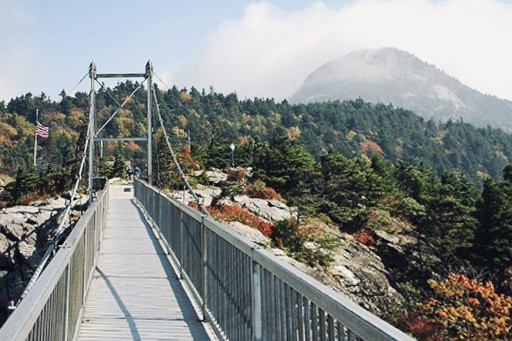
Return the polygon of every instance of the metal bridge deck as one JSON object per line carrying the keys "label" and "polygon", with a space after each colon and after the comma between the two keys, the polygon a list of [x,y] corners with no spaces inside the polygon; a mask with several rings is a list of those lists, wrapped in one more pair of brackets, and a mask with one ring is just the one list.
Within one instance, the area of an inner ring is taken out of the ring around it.
{"label": "metal bridge deck", "polygon": [[87,298],[78,340],[209,340],[208,336],[203,325],[200,321],[158,242],[138,209],[133,202],[133,190],[131,186],[112,184],[110,188],[110,206],[107,215],[107,224],[105,228],[95,275]]}

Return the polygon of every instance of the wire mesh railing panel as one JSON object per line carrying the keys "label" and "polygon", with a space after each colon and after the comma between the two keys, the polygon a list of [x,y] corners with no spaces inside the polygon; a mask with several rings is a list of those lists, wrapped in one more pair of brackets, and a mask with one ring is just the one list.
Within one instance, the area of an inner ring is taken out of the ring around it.
{"label": "wire mesh railing panel", "polygon": [[212,316],[219,325],[226,326],[223,330],[228,339],[250,339],[252,334],[252,313],[251,308],[252,304],[251,261],[250,257],[229,243],[224,239],[211,231],[208,231],[206,272],[207,274],[207,306]]}
{"label": "wire mesh railing panel", "polygon": [[[69,320],[72,321],[77,321],[79,316],[80,310],[84,302],[85,290],[84,286],[85,278],[85,235],[82,235],[72,256],[69,267]],[[68,335],[74,335],[76,327],[76,323],[70,323],[68,327]]]}
{"label": "wire mesh railing panel", "polygon": [[201,263],[202,265],[202,255],[201,251],[202,231],[201,232],[202,223],[195,218],[185,214],[182,214],[182,227],[181,231],[182,235],[182,250],[186,252],[181,252],[181,258],[180,260],[183,266],[183,269],[194,285],[198,292],[203,292],[203,282],[202,277],[203,273]]}

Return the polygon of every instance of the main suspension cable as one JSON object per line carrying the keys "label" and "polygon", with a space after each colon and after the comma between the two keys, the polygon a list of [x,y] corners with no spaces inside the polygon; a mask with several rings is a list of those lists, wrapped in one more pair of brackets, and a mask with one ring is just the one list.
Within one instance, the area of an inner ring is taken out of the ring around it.
{"label": "main suspension cable", "polygon": [[196,202],[198,206],[207,216],[212,217],[208,211],[204,206],[204,205],[199,199],[197,195],[190,184],[186,175],[183,171],[178,161],[176,154],[173,149],[162,118],[156,93],[155,88],[151,87],[156,107],[159,120],[164,136],[167,146],[171,153],[173,161],[182,179]]}
{"label": "main suspension cable", "polygon": [[[87,72],[80,80],[72,89],[69,93],[71,94],[82,82],[89,74],[89,72]],[[68,95],[67,95],[65,96],[70,96]]]}
{"label": "main suspension cable", "polygon": [[[52,239],[49,243],[48,247],[39,265],[35,271],[26,287],[15,306],[9,309],[13,309],[18,306],[32,288],[39,277],[54,250],[57,246],[67,223],[70,221],[70,215],[73,204],[73,200],[77,193],[82,176],[83,171],[91,138],[92,138],[92,125],[89,121],[86,140],[84,148],[84,154],[82,158],[77,179],[67,207],[62,220],[58,226]],[[92,198],[88,198],[90,203]]]}

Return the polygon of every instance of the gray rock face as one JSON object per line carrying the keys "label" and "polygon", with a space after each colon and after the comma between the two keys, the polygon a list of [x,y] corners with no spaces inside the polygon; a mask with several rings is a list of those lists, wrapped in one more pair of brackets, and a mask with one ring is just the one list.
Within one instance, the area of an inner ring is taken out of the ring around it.
{"label": "gray rock face", "polygon": [[390,275],[379,256],[366,246],[352,240],[348,240],[337,255],[334,263],[328,271],[320,271],[317,269],[309,268],[306,272],[320,281],[346,296],[366,309],[377,315],[382,316],[396,303],[403,301],[403,297],[393,286],[389,279]]}
{"label": "gray rock face", "polygon": [[[196,194],[200,201],[204,206],[210,206],[213,200],[221,194],[222,190],[217,187],[209,187],[202,189],[194,189],[195,194]],[[175,191],[166,194],[176,200],[185,204],[196,201],[192,195],[191,195],[189,191]]]}
{"label": "gray rock face", "polygon": [[[336,254],[334,263],[329,269],[319,268],[313,268],[288,256],[284,250],[273,247],[270,239],[266,237],[258,230],[238,222],[230,222],[224,224],[248,240],[269,249],[275,256],[332,288],[377,315],[383,316],[395,303],[403,301],[403,297],[393,287],[394,283],[390,282],[391,276],[381,258],[377,255],[376,250],[356,242],[351,236],[339,233],[339,237],[343,239],[343,245]],[[219,199],[222,191],[218,187],[196,190],[197,194],[207,207],[214,198],[218,199],[218,204],[238,205],[246,209],[250,212],[270,222],[289,220],[295,213],[294,209],[279,201],[251,198],[246,195],[240,195],[229,198],[225,197]],[[377,236],[388,249],[398,253],[402,252],[399,244],[404,244],[404,241],[395,236],[385,232],[378,232]],[[188,193],[180,192],[169,193],[169,195],[180,201],[190,202],[193,198]],[[304,243],[304,248],[320,252],[324,251],[319,244],[309,241]],[[218,172],[210,176],[218,183],[225,181],[225,174]]]}
{"label": "gray rock face", "polygon": [[35,214],[39,213],[39,209],[38,207],[30,206],[16,206],[12,207],[6,208],[1,211],[2,213],[11,214],[11,213],[18,214]]}
{"label": "gray rock face", "polygon": [[254,228],[248,226],[239,222],[229,222],[225,224],[245,238],[259,245],[266,246],[271,246],[271,242],[269,238],[264,236],[260,231]]}
{"label": "gray rock face", "polygon": [[[395,304],[403,301],[403,297],[393,286],[389,279],[391,277],[380,257],[370,248],[355,241],[348,235],[344,244],[335,257],[335,261],[329,269],[313,268],[290,257],[282,250],[277,248],[271,248],[271,241],[257,230],[237,222],[230,222],[226,225],[256,244],[269,248],[272,253],[280,259],[292,265],[298,269],[306,273],[377,315],[382,316]],[[319,247],[315,243],[309,242],[311,248]],[[395,236],[387,235],[391,239],[396,241]]]}
{"label": "gray rock face", "polygon": [[[246,209],[252,213],[268,221],[274,221],[289,220],[292,216],[292,209],[285,204],[277,200],[270,200],[255,198],[251,198],[246,195],[239,196],[235,196],[232,201],[237,204]],[[222,203],[231,203],[228,199],[223,199]]]}
{"label": "gray rock face", "polygon": [[217,185],[222,182],[226,181],[228,177],[228,175],[220,170],[216,169],[212,169],[208,171],[206,171],[206,175],[207,175],[211,183]]}
{"label": "gray rock face", "polygon": [[39,264],[46,248],[48,238],[57,227],[62,213],[68,202],[62,198],[37,202],[32,206],[17,206],[4,209],[0,211],[0,326],[6,318],[6,308],[10,300],[17,300],[23,291],[28,281]]}

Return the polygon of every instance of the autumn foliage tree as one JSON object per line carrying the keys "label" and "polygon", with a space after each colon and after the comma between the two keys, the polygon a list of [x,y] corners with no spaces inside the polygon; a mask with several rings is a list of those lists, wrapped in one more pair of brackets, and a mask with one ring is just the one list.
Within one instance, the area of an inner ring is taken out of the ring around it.
{"label": "autumn foliage tree", "polygon": [[445,335],[439,335],[439,338],[466,340],[503,340],[512,338],[512,297],[496,292],[495,288],[490,280],[483,283],[476,279],[471,279],[461,274],[449,273],[446,279],[440,280],[429,280],[429,284],[432,290],[432,295],[425,301],[417,304],[417,309],[434,324],[438,324],[442,326]]}

